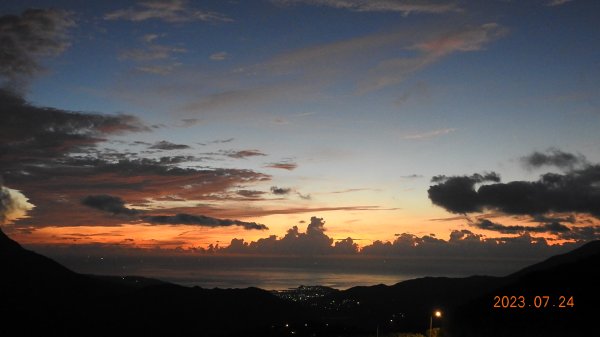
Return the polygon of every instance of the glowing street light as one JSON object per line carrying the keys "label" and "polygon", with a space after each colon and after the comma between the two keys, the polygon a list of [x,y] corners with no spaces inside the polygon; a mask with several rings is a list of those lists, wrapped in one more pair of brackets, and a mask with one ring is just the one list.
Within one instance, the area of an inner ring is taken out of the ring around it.
{"label": "glowing street light", "polygon": [[432,337],[433,317],[440,318],[442,316],[442,312],[439,310],[435,310],[430,317],[429,335],[429,337]]}

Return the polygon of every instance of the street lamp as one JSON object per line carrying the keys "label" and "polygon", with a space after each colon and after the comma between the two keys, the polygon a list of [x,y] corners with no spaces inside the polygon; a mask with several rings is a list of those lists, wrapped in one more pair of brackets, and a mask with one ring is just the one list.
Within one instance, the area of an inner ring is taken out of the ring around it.
{"label": "street lamp", "polygon": [[429,335],[429,337],[432,337],[432,330],[433,324],[432,326],[433,321],[433,317],[439,318],[443,315],[442,314],[440,310],[435,310],[430,317]]}

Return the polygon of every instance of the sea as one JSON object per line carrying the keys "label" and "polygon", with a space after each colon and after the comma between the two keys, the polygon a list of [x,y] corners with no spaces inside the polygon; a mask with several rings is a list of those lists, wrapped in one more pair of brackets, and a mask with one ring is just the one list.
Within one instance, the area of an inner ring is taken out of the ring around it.
{"label": "sea", "polygon": [[79,273],[120,276],[142,276],[187,286],[198,286],[204,288],[241,288],[256,287],[268,290],[282,290],[305,286],[321,285],[342,290],[357,286],[368,286],[380,284],[391,285],[410,279],[428,276],[461,277],[476,275],[505,276],[537,261],[528,259],[472,259],[468,260],[445,258],[426,259],[410,258],[333,258],[279,257],[183,256],[95,256],[57,255],[52,257],[58,262]]}

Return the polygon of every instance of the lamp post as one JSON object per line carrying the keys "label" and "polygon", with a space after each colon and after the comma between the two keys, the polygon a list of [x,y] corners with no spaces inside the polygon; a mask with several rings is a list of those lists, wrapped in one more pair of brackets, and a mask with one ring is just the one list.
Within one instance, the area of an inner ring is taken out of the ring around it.
{"label": "lamp post", "polygon": [[429,337],[432,337],[432,330],[433,324],[432,326],[433,321],[433,317],[440,318],[442,315],[441,311],[437,310],[433,312],[433,313],[430,317],[429,335]]}

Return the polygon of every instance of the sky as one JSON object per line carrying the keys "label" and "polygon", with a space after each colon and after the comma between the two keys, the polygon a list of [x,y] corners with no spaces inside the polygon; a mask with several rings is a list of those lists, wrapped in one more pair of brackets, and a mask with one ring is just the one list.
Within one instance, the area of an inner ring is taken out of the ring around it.
{"label": "sky", "polygon": [[[441,269],[431,261],[442,257],[465,261],[489,259],[507,267],[515,259],[530,262],[600,238],[600,51],[597,1],[566,0],[496,1],[317,0],[209,1],[5,1],[0,4],[0,219],[2,231],[29,248],[70,260],[92,256],[178,256],[261,257],[267,266],[279,257],[325,258],[338,264],[344,261],[384,257],[430,261],[418,273],[443,274],[458,265]],[[86,271],[100,271],[93,263]]]}

